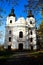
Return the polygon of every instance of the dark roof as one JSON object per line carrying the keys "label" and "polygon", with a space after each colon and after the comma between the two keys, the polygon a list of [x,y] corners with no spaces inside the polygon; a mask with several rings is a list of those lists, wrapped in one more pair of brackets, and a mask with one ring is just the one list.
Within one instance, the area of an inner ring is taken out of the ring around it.
{"label": "dark roof", "polygon": [[30,15],[28,16],[26,17],[33,17],[34,19],[34,15]]}
{"label": "dark roof", "polygon": [[33,13],[32,15],[32,10],[30,10],[27,17],[34,17]]}
{"label": "dark roof", "polygon": [[14,9],[11,9],[11,14],[10,12],[9,17],[12,16],[14,16],[15,18]]}

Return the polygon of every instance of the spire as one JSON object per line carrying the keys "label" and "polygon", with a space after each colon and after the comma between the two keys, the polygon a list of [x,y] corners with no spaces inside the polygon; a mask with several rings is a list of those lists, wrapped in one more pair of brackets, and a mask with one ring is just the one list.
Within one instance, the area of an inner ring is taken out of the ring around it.
{"label": "spire", "polygon": [[9,17],[12,16],[16,17],[15,16],[13,7],[11,10],[11,14],[10,12]]}
{"label": "spire", "polygon": [[28,16],[26,17],[35,17],[32,15],[32,11],[31,9],[28,13]]}

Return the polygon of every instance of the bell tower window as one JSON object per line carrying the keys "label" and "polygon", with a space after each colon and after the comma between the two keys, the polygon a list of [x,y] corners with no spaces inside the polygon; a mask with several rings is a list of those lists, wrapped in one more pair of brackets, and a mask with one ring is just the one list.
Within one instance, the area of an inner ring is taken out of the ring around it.
{"label": "bell tower window", "polygon": [[10,23],[12,23],[12,20],[10,20]]}

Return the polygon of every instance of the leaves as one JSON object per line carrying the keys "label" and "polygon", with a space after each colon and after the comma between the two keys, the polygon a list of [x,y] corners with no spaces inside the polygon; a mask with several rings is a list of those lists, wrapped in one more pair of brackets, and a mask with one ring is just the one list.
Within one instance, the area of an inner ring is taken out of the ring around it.
{"label": "leaves", "polygon": [[43,20],[39,27],[38,31],[38,35],[41,39],[40,42],[42,42],[43,40]]}

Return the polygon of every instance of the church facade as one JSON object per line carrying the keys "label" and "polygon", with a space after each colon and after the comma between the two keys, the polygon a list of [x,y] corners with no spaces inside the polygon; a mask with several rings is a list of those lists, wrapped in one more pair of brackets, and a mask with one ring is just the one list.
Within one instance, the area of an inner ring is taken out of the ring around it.
{"label": "church facade", "polygon": [[29,50],[33,49],[36,50],[37,49],[36,40],[36,30],[35,25],[36,27],[35,20],[35,19],[31,13],[30,11],[29,17],[28,15],[26,19],[23,18],[25,17],[21,17],[17,19],[19,20],[16,20],[16,17],[14,13],[14,9],[12,9],[11,12],[7,18],[6,24],[5,28],[6,28],[5,38],[5,42],[4,47],[6,49],[11,49],[13,50],[18,49],[23,50],[27,50],[31,49]]}

